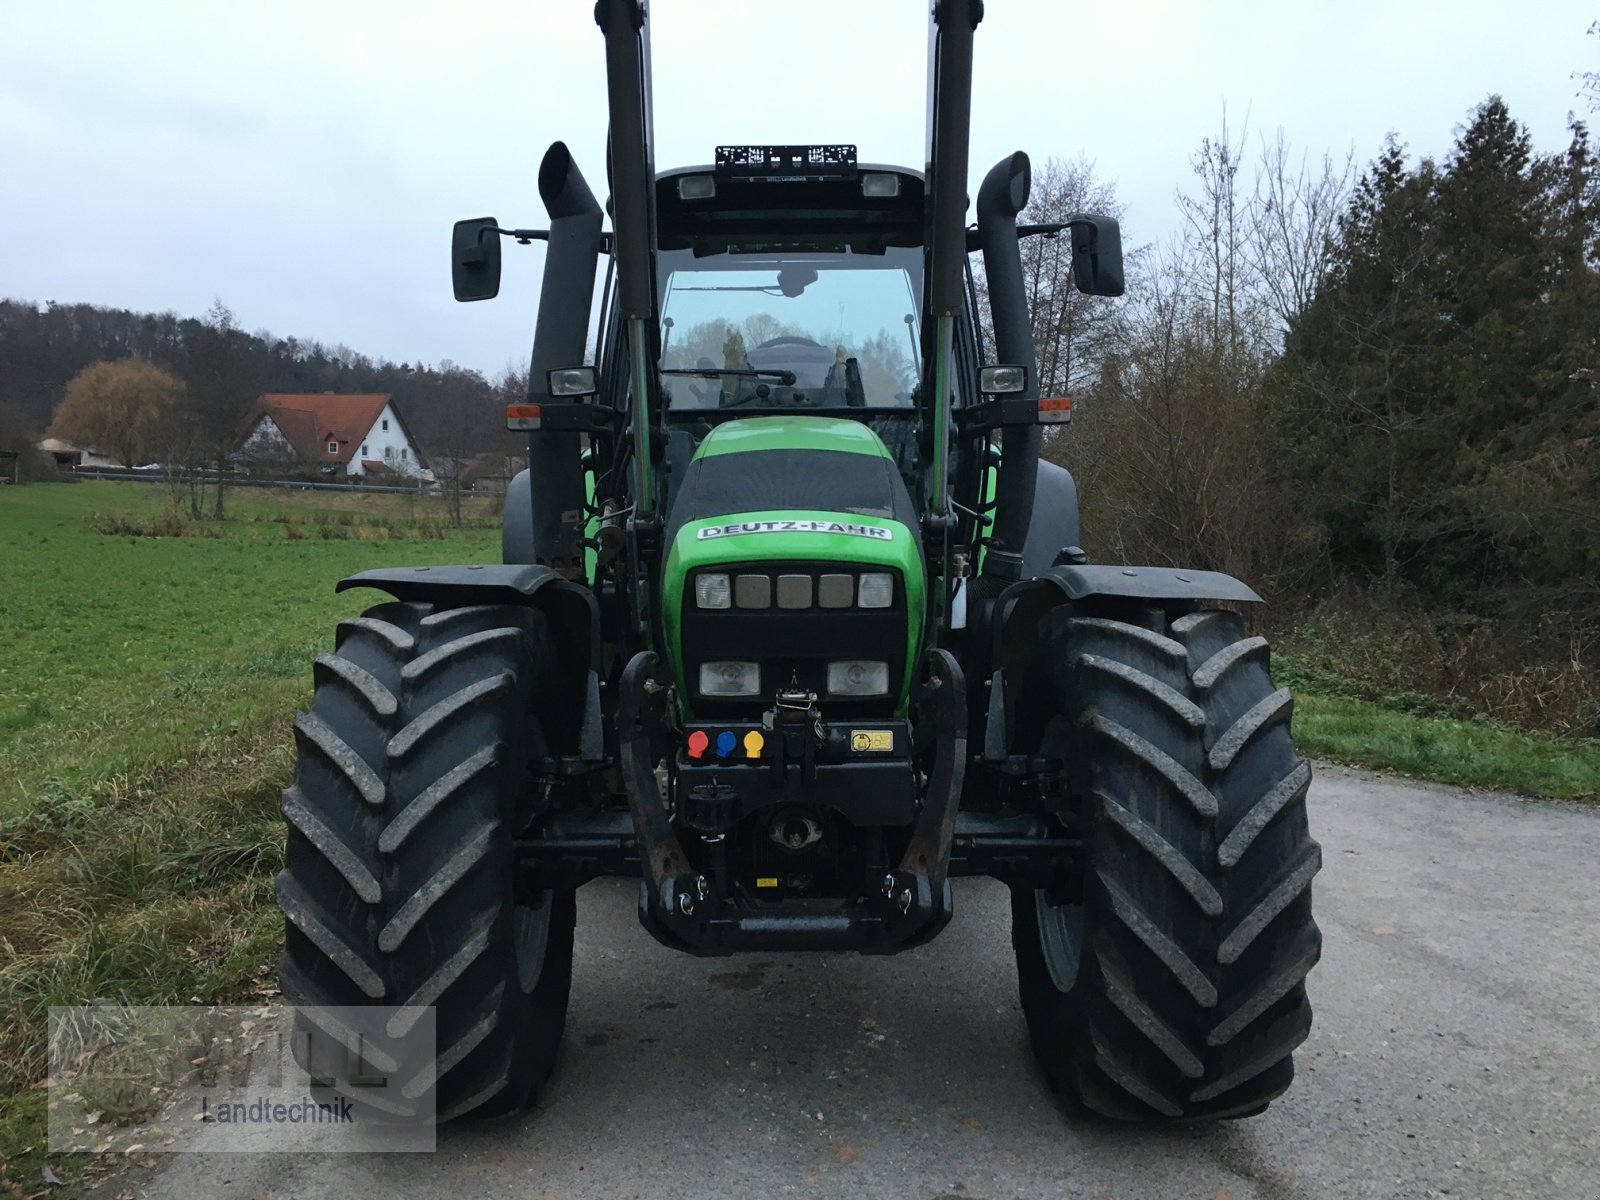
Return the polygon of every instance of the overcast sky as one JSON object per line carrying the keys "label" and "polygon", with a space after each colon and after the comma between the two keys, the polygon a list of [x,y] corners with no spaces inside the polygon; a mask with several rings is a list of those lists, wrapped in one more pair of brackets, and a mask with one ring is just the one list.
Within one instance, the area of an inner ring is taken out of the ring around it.
{"label": "overcast sky", "polygon": [[[173,0],[0,0],[0,296],[200,314],[220,295],[248,329],[310,337],[396,360],[454,361],[493,373],[527,358],[543,251],[508,245],[503,293],[496,302],[456,306],[448,282],[448,230],[456,218],[492,214],[508,223],[543,225],[534,177],[547,143],[563,138],[600,194],[605,124],[602,44],[589,0],[177,2]],[[1174,225],[1173,190],[1187,182],[1189,154],[1219,123],[1225,101],[1236,130],[1247,115],[1253,143],[1281,128],[1295,146],[1370,160],[1392,130],[1417,154],[1444,154],[1455,130],[1488,93],[1499,92],[1542,150],[1565,145],[1567,113],[1582,108],[1572,72],[1600,69],[1600,37],[1584,36],[1600,12],[1597,0],[1386,0],[1218,0],[991,0],[977,34],[972,181],[1004,154],[1023,148],[1035,158],[1089,156],[1127,204],[1124,238],[1132,245],[1159,239]],[[658,165],[705,163],[717,143],[854,141],[862,160],[922,165],[927,5],[916,0],[652,0]]]}

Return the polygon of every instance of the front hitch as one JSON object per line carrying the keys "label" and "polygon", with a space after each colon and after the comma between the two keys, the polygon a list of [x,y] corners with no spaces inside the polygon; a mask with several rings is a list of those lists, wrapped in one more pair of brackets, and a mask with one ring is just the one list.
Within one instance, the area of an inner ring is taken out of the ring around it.
{"label": "front hitch", "polygon": [[963,784],[967,754],[966,722],[967,716],[964,677],[954,657],[946,650],[935,648],[925,656],[928,674],[918,699],[918,708],[931,722],[935,735],[935,757],[923,809],[897,875],[884,878],[885,892],[893,887],[895,903],[903,912],[926,903],[930,917],[908,935],[903,947],[924,944],[944,928],[954,911],[948,875],[956,815]]}
{"label": "front hitch", "polygon": [[[676,949],[690,948],[672,933],[677,918],[692,915],[694,899],[707,889],[704,878],[690,879],[690,862],[673,833],[654,767],[669,736],[666,715],[667,686],[657,678],[658,655],[642,650],[629,661],[621,676],[617,715],[619,731],[619,767],[639,843],[643,878],[641,885],[640,914],[642,923],[655,937]],[[680,879],[691,885],[680,893]],[[690,913],[681,911],[686,901]]]}
{"label": "front hitch", "polygon": [[726,881],[696,872],[673,831],[655,768],[665,749],[673,744],[668,715],[668,688],[657,676],[658,656],[647,651],[636,654],[622,674],[618,704],[621,773],[639,843],[642,869],[640,923],[664,945],[702,955],[727,954],[743,950],[856,950],[866,953],[890,953],[927,942],[950,921],[953,902],[948,877],[955,820],[966,761],[966,712],[964,678],[951,654],[935,649],[924,655],[924,681],[916,706],[934,732],[933,762],[919,817],[899,866],[858,899],[841,901],[832,909],[731,895],[724,890]]}

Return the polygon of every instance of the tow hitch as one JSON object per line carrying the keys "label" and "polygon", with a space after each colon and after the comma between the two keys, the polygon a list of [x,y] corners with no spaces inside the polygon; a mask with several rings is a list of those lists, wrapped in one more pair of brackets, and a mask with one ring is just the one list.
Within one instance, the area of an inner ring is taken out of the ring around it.
{"label": "tow hitch", "polygon": [[[953,906],[948,878],[955,817],[966,761],[966,708],[962,673],[951,654],[938,649],[925,654],[917,709],[935,733],[932,763],[918,813],[912,796],[904,813],[916,818],[900,864],[856,897],[831,902],[767,899],[736,892],[725,877],[694,870],[673,827],[655,768],[664,748],[674,743],[667,722],[667,693],[655,676],[659,661],[651,651],[635,654],[622,675],[618,711],[622,776],[644,866],[640,903],[641,922],[660,942],[706,956],[745,950],[855,949],[867,953],[891,953],[927,941],[949,922]],[[838,736],[823,724],[812,694],[785,692],[762,724],[772,735],[768,771],[748,766],[693,782],[683,789],[685,821],[713,838],[754,804],[732,780],[757,780],[764,790],[776,784],[791,801],[803,802],[812,788],[847,787],[853,773],[869,781],[889,763],[818,762]],[[781,822],[775,836],[794,838],[804,848],[812,829],[796,817],[786,832]]]}

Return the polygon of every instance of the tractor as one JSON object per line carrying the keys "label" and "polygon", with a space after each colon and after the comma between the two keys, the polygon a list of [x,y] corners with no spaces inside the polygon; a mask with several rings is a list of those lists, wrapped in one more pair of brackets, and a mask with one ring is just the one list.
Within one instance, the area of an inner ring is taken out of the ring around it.
{"label": "tractor", "polygon": [[[507,407],[508,426],[528,432],[529,464],[506,493],[502,563],[367,570],[337,585],[383,591],[389,599],[338,625],[335,651],[316,658],[312,706],[296,718],[297,771],[283,798],[288,856],[275,888],[287,925],[280,986],[323,1056],[322,1082],[372,1098],[371,1076],[389,1080],[383,1109],[426,1103],[438,1120],[512,1112],[531,1102],[555,1061],[569,1001],[577,887],[605,875],[639,880],[638,919],[663,946],[696,955],[829,951],[892,954],[926,944],[953,918],[953,878],[986,874],[1010,888],[1020,1005],[1041,1070],[1069,1111],[1136,1123],[1256,1115],[1286,1089],[1312,1017],[1304,983],[1321,950],[1309,889],[1321,859],[1305,815],[1311,771],[1290,740],[1291,696],[1270,679],[1267,643],[1242,618],[1260,596],[1239,580],[1208,570],[1092,563],[1082,548],[1074,479],[1040,454],[1046,429],[1071,419],[1069,400],[1040,394],[1019,239],[1064,237],[1079,290],[1113,298],[1124,290],[1120,227],[1101,214],[1019,226],[1030,192],[1029,158],[1016,152],[987,171],[968,220],[968,139],[979,0],[935,0],[930,18],[927,156],[920,170],[860,162],[852,144],[718,146],[712,164],[658,172],[653,159],[648,12],[641,0],[599,0],[607,86],[609,223],[567,146],[552,144],[537,172],[548,228],[506,228],[490,217],[457,223],[451,242],[455,298],[475,302],[498,294],[503,240],[547,243],[526,400]],[[385,1014],[360,1040],[329,1013],[357,1005]],[[433,1014],[428,1061],[413,1052],[423,1013]],[[980,257],[988,303],[979,305],[972,257]]]}

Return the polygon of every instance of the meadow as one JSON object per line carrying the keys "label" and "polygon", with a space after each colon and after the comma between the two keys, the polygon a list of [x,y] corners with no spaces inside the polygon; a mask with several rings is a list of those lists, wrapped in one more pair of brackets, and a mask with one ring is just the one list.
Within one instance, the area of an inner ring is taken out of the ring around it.
{"label": "meadow", "polygon": [[[105,998],[155,1003],[269,994],[281,920],[273,909],[272,882],[283,848],[278,799],[292,768],[291,714],[309,699],[312,658],[331,647],[336,621],[384,598],[372,591],[333,592],[339,578],[368,567],[497,560],[499,522],[488,502],[469,503],[465,529],[450,529],[438,498],[234,490],[226,522],[170,523],[168,497],[158,485],[87,483],[0,488],[0,1161],[10,1160],[0,1180],[17,1180],[42,1141],[42,1019],[47,1006]],[[182,528],[189,536],[137,536],[105,530]]]}
{"label": "meadow", "polygon": [[[291,715],[309,699],[312,659],[331,646],[336,622],[383,598],[371,591],[333,592],[340,577],[375,566],[498,560],[499,522],[491,501],[468,504],[464,529],[452,529],[439,498],[233,490],[225,523],[178,518],[158,485],[87,483],[0,488],[0,1162],[0,1185],[37,1184],[43,1140],[43,1017],[48,1006],[103,998],[150,1004],[270,998],[281,925],[271,891],[283,844],[278,802],[292,771]],[[1542,737],[1481,721],[1463,721],[1366,694],[1291,656],[1277,660],[1278,679],[1297,688],[1296,732],[1305,753],[1459,783],[1562,798],[1593,798],[1600,785],[1600,745]]]}

